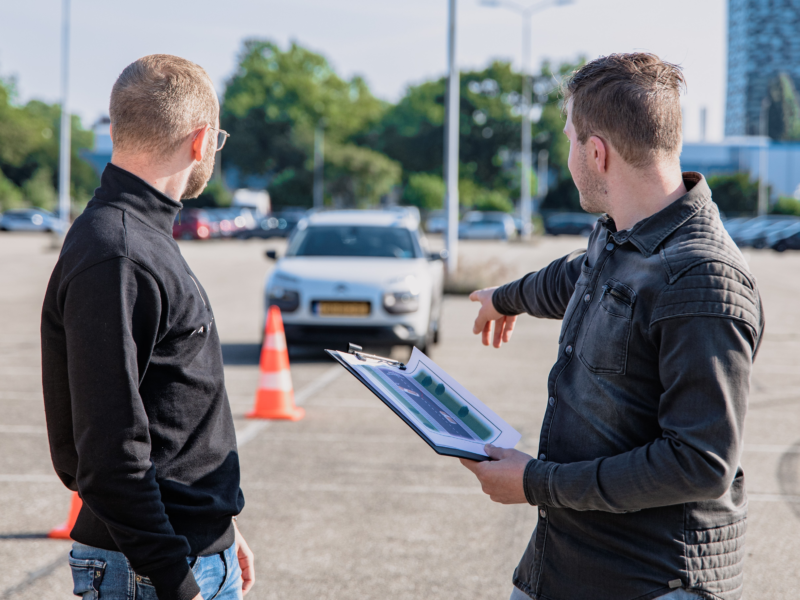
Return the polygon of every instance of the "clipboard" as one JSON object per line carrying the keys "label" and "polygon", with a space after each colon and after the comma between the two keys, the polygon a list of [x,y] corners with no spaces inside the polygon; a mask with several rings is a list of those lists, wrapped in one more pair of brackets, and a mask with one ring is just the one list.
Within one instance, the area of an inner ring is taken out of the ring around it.
{"label": "clipboard", "polygon": [[480,461],[490,460],[483,448],[487,443],[504,448],[513,448],[521,437],[519,433],[418,349],[414,348],[408,364],[388,358],[365,353],[359,345],[349,344],[348,352],[325,350],[386,405],[438,454]]}

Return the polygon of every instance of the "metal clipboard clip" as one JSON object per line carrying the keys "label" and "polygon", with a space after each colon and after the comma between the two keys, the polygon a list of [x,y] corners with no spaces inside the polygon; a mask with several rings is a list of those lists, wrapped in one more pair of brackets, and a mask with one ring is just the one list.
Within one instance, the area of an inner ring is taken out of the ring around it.
{"label": "metal clipboard clip", "polygon": [[364,361],[370,359],[389,364],[397,367],[401,370],[406,370],[405,364],[399,361],[371,354],[364,353],[362,347],[352,343],[348,343],[348,353],[353,354],[358,359]]}

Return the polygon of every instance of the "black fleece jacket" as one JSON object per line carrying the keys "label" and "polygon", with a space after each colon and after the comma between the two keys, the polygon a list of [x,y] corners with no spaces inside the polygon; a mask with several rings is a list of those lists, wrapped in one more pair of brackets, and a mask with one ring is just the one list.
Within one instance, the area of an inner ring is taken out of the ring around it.
{"label": "black fleece jacket", "polygon": [[172,222],[182,206],[132,174],[109,163],[91,202],[69,231],[49,283],[43,305],[41,335],[44,400],[52,459],[57,473],[67,487],[78,492],[84,503],[71,537],[86,545],[123,552],[136,572],[151,579],[160,600],[189,600],[200,592],[186,557],[219,553],[235,540],[231,517],[243,509],[235,433],[224,383],[221,347],[208,297],[182,256],[171,234]]}

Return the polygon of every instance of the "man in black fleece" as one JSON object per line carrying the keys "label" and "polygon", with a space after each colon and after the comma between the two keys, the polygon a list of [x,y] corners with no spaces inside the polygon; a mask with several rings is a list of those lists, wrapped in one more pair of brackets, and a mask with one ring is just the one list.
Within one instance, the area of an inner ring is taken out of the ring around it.
{"label": "man in black fleece", "polygon": [[110,109],[114,153],[93,199],[68,233],[45,295],[41,325],[43,385],[49,440],[54,467],[65,485],[79,494],[84,503],[71,534],[76,543],[70,557],[76,595],[94,593],[107,600],[189,600],[241,598],[253,584],[253,558],[233,519],[243,508],[236,438],[224,383],[221,345],[208,297],[172,238],[172,225],[184,199],[198,196],[213,172],[214,156],[228,136],[218,129],[219,100],[204,69],[179,57],[154,54],[128,65],[113,87]]}

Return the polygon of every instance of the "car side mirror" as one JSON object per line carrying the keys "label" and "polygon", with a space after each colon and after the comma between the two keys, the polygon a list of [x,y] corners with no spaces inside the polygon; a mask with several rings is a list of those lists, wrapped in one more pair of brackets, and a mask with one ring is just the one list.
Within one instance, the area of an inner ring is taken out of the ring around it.
{"label": "car side mirror", "polygon": [[441,260],[445,260],[449,257],[449,253],[446,249],[442,249],[442,250],[434,252],[428,252],[428,260],[433,261]]}
{"label": "car side mirror", "polygon": [[266,257],[272,260],[277,260],[278,258],[277,252],[274,250],[268,250],[264,253]]}

